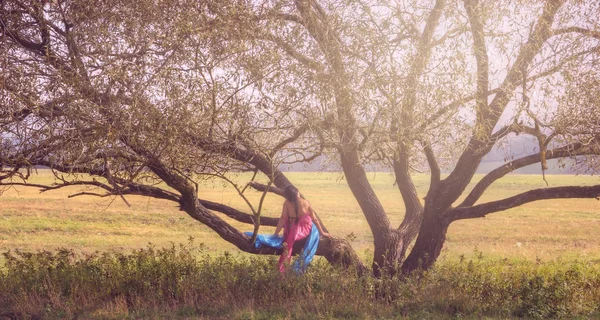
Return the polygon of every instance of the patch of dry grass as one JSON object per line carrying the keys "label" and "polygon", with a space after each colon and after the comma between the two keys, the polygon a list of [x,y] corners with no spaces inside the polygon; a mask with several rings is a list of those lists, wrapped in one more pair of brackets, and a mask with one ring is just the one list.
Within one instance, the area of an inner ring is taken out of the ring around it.
{"label": "patch of dry grass", "polygon": [[[205,244],[208,252],[238,252],[233,246],[219,239],[214,232],[181,212],[173,202],[141,197],[127,196],[132,207],[127,207],[120,198],[68,197],[82,188],[72,188],[40,193],[36,189],[19,187],[6,190],[0,197],[0,247],[5,249],[40,250],[51,250],[61,247],[72,248],[79,252],[115,250],[119,251],[145,247],[149,242],[161,247],[176,243],[185,243],[190,236]],[[462,255],[470,255],[476,252],[486,257],[530,260],[577,259],[600,261],[600,239],[596,236],[600,227],[600,202],[593,199],[563,199],[534,202],[508,211],[491,214],[485,218],[454,223],[450,227],[442,259],[457,259]],[[372,251],[372,236],[365,220],[340,173],[287,173],[289,177],[310,201],[332,234],[342,237],[349,236],[355,249],[367,259]],[[369,177],[393,224],[400,225],[404,212],[401,198],[390,173],[370,173]],[[540,175],[510,175],[498,181],[482,197],[481,202],[504,198],[533,188],[546,187]],[[205,181],[200,183],[199,197],[220,202],[250,212],[233,189],[217,181]],[[566,185],[590,185],[600,183],[600,178],[587,176],[552,175],[546,177],[551,186]],[[263,215],[277,217],[281,208],[281,198],[270,194],[266,199]],[[425,175],[417,175],[415,181],[421,195],[425,194],[429,177]],[[48,171],[41,170],[32,182],[47,183],[53,178]],[[251,190],[245,191],[252,203],[257,204],[261,193]],[[250,175],[243,174],[232,177],[242,185],[250,179]],[[250,226],[226,219],[244,230],[252,230]],[[260,232],[272,232],[273,228],[263,227]]]}

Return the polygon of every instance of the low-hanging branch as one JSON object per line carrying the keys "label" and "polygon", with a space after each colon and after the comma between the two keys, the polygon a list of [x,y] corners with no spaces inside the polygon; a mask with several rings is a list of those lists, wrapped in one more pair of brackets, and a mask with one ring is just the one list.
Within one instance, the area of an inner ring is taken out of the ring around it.
{"label": "low-hanging branch", "polygon": [[[538,153],[520,158],[509,162],[489,172],[484,178],[480,180],[470,193],[458,207],[470,207],[475,203],[492,183],[509,173],[517,169],[540,162],[542,156]],[[546,151],[546,159],[550,159],[563,158],[573,156],[592,154],[598,154],[600,145],[600,136],[598,139],[594,139],[590,144],[585,145],[581,143],[574,143]],[[594,148],[594,144],[599,147]]]}
{"label": "low-hanging branch", "polygon": [[483,217],[491,213],[507,210],[531,202],[548,199],[581,198],[594,198],[600,201],[600,184],[593,186],[565,186],[549,188],[535,189],[507,198],[470,207],[459,207],[448,212],[447,218],[449,222],[463,219],[467,219]]}
{"label": "low-hanging branch", "polygon": [[19,182],[10,181],[6,182],[0,182],[0,186],[18,186],[31,187],[40,189],[40,192],[44,192],[58,189],[71,186],[80,186],[84,185],[95,186],[106,190],[112,192],[114,189],[107,185],[97,181],[76,181],[58,184],[52,185],[46,185],[33,183]]}
{"label": "low-hanging branch", "polygon": [[[250,224],[255,224],[255,217],[252,215],[243,212],[231,207],[218,203],[206,200],[200,199],[199,198],[199,202],[205,207],[210,210],[215,211],[222,213],[231,218],[239,222]],[[260,221],[260,226],[276,226],[279,219],[277,218],[267,217],[261,216]]]}
{"label": "low-hanging branch", "polygon": [[[121,190],[121,194],[126,194],[148,196],[178,202],[181,200],[179,195],[157,187],[133,183],[129,183],[126,189]],[[239,222],[250,224],[255,224],[254,216],[243,212],[229,206],[203,199],[197,198],[200,204],[209,210],[219,212]],[[265,217],[261,217],[260,224],[263,226],[277,226],[278,218]]]}
{"label": "low-hanging branch", "polygon": [[[121,185],[119,191],[108,185],[95,180],[87,180],[85,181],[71,181],[53,185],[49,185],[30,183],[9,181],[0,183],[0,186],[18,186],[38,188],[40,192],[44,192],[72,186],[91,186],[100,188],[106,191],[105,193],[97,193],[85,191],[69,195],[69,198],[80,196],[87,196],[108,197],[113,196],[136,195],[149,197],[167,200],[179,203],[181,197],[175,193],[168,191],[158,187],[131,182]],[[250,224],[255,224],[254,216],[225,205],[202,199],[198,199],[201,205],[212,211],[219,212],[239,222]],[[265,217],[261,217],[260,224],[263,226],[276,226],[279,218]]]}

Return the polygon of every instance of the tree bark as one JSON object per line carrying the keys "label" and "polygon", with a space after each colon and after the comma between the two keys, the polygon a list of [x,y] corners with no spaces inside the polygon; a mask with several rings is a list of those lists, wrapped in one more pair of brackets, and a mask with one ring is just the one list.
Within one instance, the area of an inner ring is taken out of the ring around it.
{"label": "tree bark", "polygon": [[441,215],[427,210],[424,213],[422,224],[414,246],[402,266],[402,270],[403,274],[409,274],[414,271],[419,269],[426,270],[432,266],[439,256],[445,241],[449,224],[445,218]]}
{"label": "tree bark", "polygon": [[389,229],[389,231],[380,235],[374,239],[374,257],[372,267],[374,276],[378,277],[385,276],[392,276],[396,273],[406,251],[405,241],[403,241],[403,235],[399,230]]}
{"label": "tree bark", "polygon": [[[345,269],[352,269],[356,271],[359,276],[365,275],[367,273],[367,269],[364,265],[362,261],[355,252],[348,241],[344,239],[330,238],[331,239],[322,238],[317,249],[317,254],[325,257],[329,263],[336,266],[340,266]],[[294,248],[294,252],[296,252],[296,248]]]}

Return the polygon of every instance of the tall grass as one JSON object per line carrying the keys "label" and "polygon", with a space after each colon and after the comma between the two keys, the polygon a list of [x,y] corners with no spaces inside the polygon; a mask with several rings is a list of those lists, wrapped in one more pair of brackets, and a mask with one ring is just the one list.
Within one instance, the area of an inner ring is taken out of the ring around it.
{"label": "tall grass", "polygon": [[515,262],[508,260],[493,261],[476,257],[453,262],[445,261],[430,271],[405,277],[360,278],[350,271],[336,269],[319,260],[302,276],[278,274],[275,257],[255,257],[224,255],[211,256],[192,243],[166,248],[149,247],[128,253],[76,253],[66,249],[33,253],[14,251],[4,253],[5,267],[0,270],[0,317],[53,319],[60,318],[113,319],[132,318],[226,318],[249,319],[277,318],[455,318],[467,316],[473,318],[564,318],[600,316],[600,266],[582,262],[552,263]]}

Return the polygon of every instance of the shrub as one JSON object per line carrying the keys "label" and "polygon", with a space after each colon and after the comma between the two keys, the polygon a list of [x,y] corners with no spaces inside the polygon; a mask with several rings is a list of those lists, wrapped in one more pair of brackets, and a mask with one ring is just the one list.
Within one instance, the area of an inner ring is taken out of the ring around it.
{"label": "shrub", "polygon": [[351,272],[334,268],[318,258],[304,276],[282,275],[277,271],[275,257],[254,257],[226,255],[212,256],[191,244],[159,248],[151,246],[125,254],[113,252],[105,253],[78,254],[66,249],[33,253],[18,251],[4,253],[5,266],[0,271],[0,315],[18,318],[38,317],[43,318],[187,318],[192,317],[249,319],[270,318],[424,318],[487,317],[563,318],[598,315],[600,303],[600,268],[590,263],[582,262],[540,264],[502,260],[488,261],[481,259],[458,262],[442,262],[430,271],[408,277],[390,276],[379,279],[368,276],[358,277]]}

